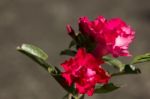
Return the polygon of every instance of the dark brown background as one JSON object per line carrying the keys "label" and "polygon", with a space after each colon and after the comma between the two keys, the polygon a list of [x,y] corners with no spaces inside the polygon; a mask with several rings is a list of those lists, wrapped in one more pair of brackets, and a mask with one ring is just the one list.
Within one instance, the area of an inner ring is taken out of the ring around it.
{"label": "dark brown background", "polygon": [[[150,51],[150,45],[149,47],[150,39],[150,0],[0,0],[0,99],[60,99],[65,93],[61,87],[54,81],[52,77],[49,78],[47,72],[29,59],[15,50],[16,46],[20,45],[23,43],[31,43],[40,47],[48,53],[49,57],[49,61],[53,64],[58,66],[63,61],[65,57],[59,57],[60,50],[66,48],[70,40],[69,36],[67,34],[65,29],[65,25],[69,23],[77,30],[77,21],[78,17],[85,15],[93,19],[99,15],[103,15],[107,18],[116,17],[120,17],[133,27],[136,31],[136,38],[130,47],[131,53],[134,55],[141,54]],[[88,99],[150,99],[150,63],[143,64],[138,64],[142,71],[142,74],[138,75],[125,76],[117,77],[113,79],[116,83],[124,87],[109,94],[97,95],[92,96],[94,97],[85,97]],[[126,63],[128,61],[126,57],[125,59]]]}

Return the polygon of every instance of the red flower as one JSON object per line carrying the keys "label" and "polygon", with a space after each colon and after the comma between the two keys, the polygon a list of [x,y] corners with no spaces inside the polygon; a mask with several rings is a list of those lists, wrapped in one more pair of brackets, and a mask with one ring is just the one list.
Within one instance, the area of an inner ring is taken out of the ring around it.
{"label": "red flower", "polygon": [[86,92],[89,96],[93,94],[95,85],[96,83],[105,84],[109,82],[107,81],[111,78],[110,77],[108,74],[100,65],[101,64],[99,60],[97,60],[94,56],[93,58],[92,54],[86,53],[85,49],[81,48],[80,48],[75,56],[75,57],[68,60],[61,64],[63,67],[65,71],[65,72],[62,73],[62,75],[66,80],[67,81],[69,86],[70,86],[74,83],[77,90],[80,94],[85,94]]}
{"label": "red flower", "polygon": [[96,45],[96,47],[94,51],[93,52],[95,56],[100,57],[101,57],[110,53],[111,54],[115,57],[122,56],[130,56],[129,52],[128,51],[128,47],[129,45],[132,41],[134,37],[134,32],[130,27],[130,26],[125,23],[125,22],[118,18],[115,18],[107,21],[104,17],[100,16],[98,18],[93,21],[89,21],[87,17],[81,17],[79,20],[79,30],[86,36],[88,36],[95,41]]}

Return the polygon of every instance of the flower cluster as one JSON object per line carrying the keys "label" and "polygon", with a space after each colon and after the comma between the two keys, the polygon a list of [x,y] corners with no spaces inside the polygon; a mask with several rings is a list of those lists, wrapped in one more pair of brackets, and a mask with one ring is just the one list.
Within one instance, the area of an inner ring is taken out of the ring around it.
{"label": "flower cluster", "polygon": [[[131,43],[134,37],[134,31],[123,21],[119,18],[109,19],[111,20],[107,20],[102,16],[98,16],[94,21],[90,21],[87,17],[80,17],[79,20],[79,29],[80,33],[76,34],[70,25],[67,25],[67,30],[69,34],[75,41],[77,45],[76,48],[77,48],[77,52],[74,57],[73,57],[61,64],[65,70],[62,74],[62,75],[68,83],[69,87],[70,86],[74,83],[76,90],[81,94],[85,94],[86,92],[89,96],[94,93],[94,89],[96,84],[106,84],[110,81],[110,76],[107,71],[102,68],[100,65],[104,63],[102,59],[103,56],[110,54],[114,57],[123,56],[130,56],[128,49],[129,44]],[[94,46],[93,50],[87,51],[90,46],[86,46],[92,43]],[[81,35],[82,35],[84,39],[83,41],[79,39],[80,34]]]}
{"label": "flower cluster", "polygon": [[76,57],[69,59],[71,60],[65,61],[65,62],[61,64],[65,70],[66,71],[62,74],[65,79],[67,80],[69,85],[72,85],[70,84],[75,83],[76,88],[78,92],[82,94],[87,93],[88,95],[92,95],[94,91],[95,84],[97,83],[104,84],[108,83],[108,81],[110,77],[108,74],[100,65],[101,64],[99,60],[95,58],[92,54],[88,53],[85,52],[87,51],[83,48],[80,48],[75,56]]}
{"label": "flower cluster", "polygon": [[95,40],[96,46],[93,52],[94,55],[98,57],[101,57],[108,54],[112,54],[114,57],[123,56],[130,56],[129,52],[128,51],[128,46],[132,41],[134,37],[134,32],[130,27],[129,25],[128,25],[119,18],[115,18],[110,20],[106,20],[104,17],[100,16],[95,20],[93,21],[89,21],[87,17],[81,17],[79,20],[79,28],[80,32],[84,34],[85,36],[89,36],[91,38]]}
{"label": "flower cluster", "polygon": [[[58,68],[55,66],[50,65],[47,61],[48,57],[48,55],[41,49],[33,45],[29,44],[22,44],[22,46],[17,47],[17,50],[22,53],[26,55],[37,63],[47,71],[67,92],[67,95],[64,96],[63,99],[84,99],[85,94],[89,95],[87,96],[92,96],[93,94],[97,94],[108,93],[120,88],[120,87],[110,80],[112,78],[118,76],[129,74],[140,74],[141,70],[138,68],[133,65],[135,65],[139,63],[142,63],[150,61],[150,52],[142,55],[138,55],[134,57],[133,57],[131,61],[127,63],[124,63],[118,59],[117,58],[121,56],[128,57],[126,56],[131,56],[130,52],[128,50],[129,45],[133,41],[135,33],[130,26],[125,23],[124,21],[119,18],[115,18],[108,20],[106,19],[102,16],[97,17],[95,20],[91,21],[86,17],[84,16],[85,17],[80,17],[78,21],[79,28],[79,32],[75,32],[71,25],[67,25],[67,30],[68,34],[72,39],[67,49],[61,51],[60,55],[67,55],[71,56],[71,58],[67,60],[66,60],[60,65],[62,66],[64,70],[62,71]],[[110,67],[105,68],[106,65],[108,65],[112,68],[108,68]]]}

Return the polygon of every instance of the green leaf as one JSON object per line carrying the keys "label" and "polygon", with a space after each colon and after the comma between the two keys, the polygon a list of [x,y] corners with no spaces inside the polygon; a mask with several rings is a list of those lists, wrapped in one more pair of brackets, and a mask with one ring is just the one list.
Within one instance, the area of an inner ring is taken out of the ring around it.
{"label": "green leaf", "polygon": [[141,72],[139,68],[136,68],[136,67],[132,65],[126,64],[124,68],[121,72],[111,74],[111,76],[118,76],[128,74],[140,74]]}
{"label": "green leaf", "polygon": [[24,44],[20,47],[17,47],[17,50],[27,52],[25,53],[31,54],[31,55],[39,58],[43,60],[47,60],[48,56],[44,51],[37,47],[33,45],[29,44]]}
{"label": "green leaf", "polygon": [[95,88],[95,93],[99,94],[102,93],[108,93],[118,89],[119,88],[121,87],[116,86],[112,83],[107,84],[102,86],[98,86],[100,87]]}
{"label": "green leaf", "polygon": [[63,97],[62,99],[68,99],[69,93],[68,93],[64,96]]}
{"label": "green leaf", "polygon": [[69,86],[68,85],[66,81],[61,75],[62,74],[57,75],[59,74],[54,75],[56,74],[53,75],[52,73],[52,75],[59,84],[68,92],[74,94],[76,93],[74,86],[75,85]]}
{"label": "green leaf", "polygon": [[76,41],[74,40],[72,40],[69,45],[69,48],[71,48],[76,45]]}
{"label": "green leaf", "polygon": [[73,91],[73,87],[71,87],[67,85],[65,80],[61,75],[60,73],[62,72],[56,67],[52,66],[46,62],[46,60],[48,57],[46,53],[39,48],[35,46],[28,44],[24,44],[20,47],[17,47],[17,50],[26,55],[37,63],[48,71],[48,73],[52,75],[55,79],[66,91],[71,92]]}
{"label": "green leaf", "polygon": [[66,55],[71,56],[75,56],[76,52],[76,51],[70,49],[66,49],[66,50],[61,51],[60,55]]}
{"label": "green leaf", "polygon": [[115,58],[112,58],[108,56],[104,56],[103,59],[106,63],[113,66],[118,69],[120,70],[118,71],[122,71],[123,70],[125,66],[122,62]]}
{"label": "green leaf", "polygon": [[131,63],[132,64],[134,64],[146,62],[150,61],[150,53],[147,53],[143,55],[136,56]]}
{"label": "green leaf", "polygon": [[56,74],[57,70],[55,69],[56,68],[52,66],[46,62],[46,60],[48,57],[48,56],[44,51],[37,47],[33,45],[29,44],[24,44],[20,47],[17,47],[17,50],[26,55],[40,65],[44,68],[50,73],[54,73],[55,72]]}
{"label": "green leaf", "polygon": [[135,67],[136,66],[130,65],[125,65],[125,67],[123,71],[127,74],[137,74],[141,73],[140,69]]}

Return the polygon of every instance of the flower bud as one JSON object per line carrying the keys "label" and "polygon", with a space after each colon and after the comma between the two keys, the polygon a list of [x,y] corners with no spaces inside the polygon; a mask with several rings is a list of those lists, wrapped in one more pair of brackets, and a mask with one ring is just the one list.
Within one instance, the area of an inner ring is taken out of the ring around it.
{"label": "flower bud", "polygon": [[72,27],[68,24],[66,27],[68,34],[73,38],[77,37],[76,36],[74,31]]}

